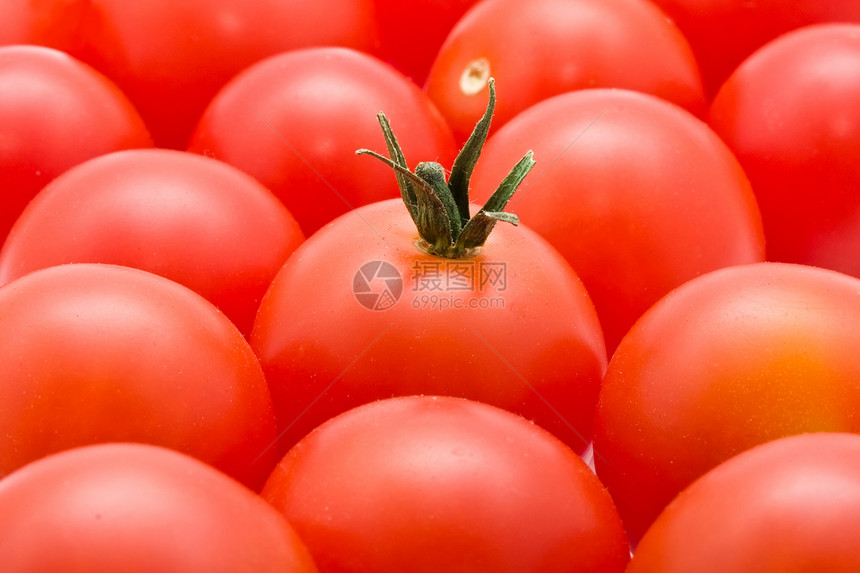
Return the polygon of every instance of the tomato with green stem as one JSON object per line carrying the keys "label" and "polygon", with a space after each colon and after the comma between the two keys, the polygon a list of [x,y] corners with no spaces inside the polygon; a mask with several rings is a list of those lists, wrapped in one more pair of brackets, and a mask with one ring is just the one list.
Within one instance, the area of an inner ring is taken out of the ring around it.
{"label": "tomato with green stem", "polygon": [[307,239],[285,263],[264,297],[250,337],[269,381],[281,434],[280,447],[282,453],[322,422],[352,407],[386,397],[423,393],[467,397],[516,412],[552,431],[576,451],[583,452],[590,441],[593,410],[607,359],[603,337],[593,304],[576,273],[548,243],[526,227],[515,228],[516,217],[503,211],[510,197],[534,162],[529,152],[519,161],[484,207],[472,214],[468,197],[470,177],[488,131],[495,100],[492,82],[488,110],[454,163],[449,178],[439,163],[421,163],[412,173],[384,115],[379,115],[390,157],[375,155],[394,167],[403,198],[373,203],[341,216]]}

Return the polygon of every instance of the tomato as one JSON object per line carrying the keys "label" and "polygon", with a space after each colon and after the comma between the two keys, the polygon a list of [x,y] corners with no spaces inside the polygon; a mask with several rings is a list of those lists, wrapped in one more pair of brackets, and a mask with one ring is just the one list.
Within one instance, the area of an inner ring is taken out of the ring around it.
{"label": "tomato", "polygon": [[577,91],[550,98],[519,114],[491,136],[474,173],[473,186],[475,198],[488,197],[493,187],[524,147],[532,148],[538,163],[509,205],[525,224],[542,235],[564,256],[584,282],[598,312],[610,354],[637,318],[669,290],[698,275],[724,266],[762,261],[766,254],[760,216],[750,184],[737,160],[707,125],[679,107],[649,95],[625,90],[594,89]]}
{"label": "tomato", "polygon": [[24,11],[30,18],[23,18],[26,29],[11,38],[18,42],[23,35],[29,42],[44,43],[61,48],[91,64],[116,82],[131,99],[144,117],[159,146],[185,148],[191,131],[207,103],[224,83],[251,64],[275,53],[316,45],[338,45],[373,51],[377,43],[373,0],[256,0],[252,2],[241,0],[152,0],[132,4],[124,0],[47,0],[30,3]]}
{"label": "tomato", "polygon": [[860,317],[860,279],[826,269],[783,263],[759,263],[721,269],[693,279],[674,290],[643,315],[621,342],[610,361],[600,394],[595,424],[594,451],[596,472],[613,496],[634,544],[669,501],[698,477],[729,458],[756,445],[788,435],[814,431],[860,432],[860,356],[857,352]]}
{"label": "tomato", "polygon": [[748,59],[731,75],[713,101],[710,112],[710,123],[738,157],[751,181],[760,205],[768,247],[768,259],[821,266],[860,276],[860,210],[855,191],[860,185],[860,106],[860,24],[823,24],[796,30],[763,47]]}
{"label": "tomato", "polygon": [[152,146],[152,141],[138,113],[121,91],[107,78],[90,67],[60,51],[36,46],[0,46],[0,242],[4,239],[15,220],[34,195],[55,177],[72,166],[93,157],[116,150]]}
{"label": "tomato", "polygon": [[369,55],[343,48],[311,48],[272,57],[250,68],[232,80],[211,102],[195,131],[189,149],[222,160],[251,174],[268,187],[281,199],[300,224],[305,234],[310,235],[326,223],[351,209],[374,201],[398,196],[395,180],[385,166],[355,156],[355,149],[383,142],[374,115],[383,109],[400,132],[403,146],[407,153],[444,162],[452,161],[457,150],[450,129],[424,93],[407,78],[383,62]]}
{"label": "tomato", "polygon": [[210,303],[186,287],[162,277],[141,270],[106,264],[70,264],[41,269],[0,287],[0,441],[0,477],[45,455],[77,446],[110,441],[135,441],[165,446],[193,455],[252,487],[259,487],[277,459],[265,450],[275,438],[275,424],[269,392],[259,362],[237,328]]}
{"label": "tomato", "polygon": [[139,268],[168,277],[198,292],[222,310],[245,334],[249,331],[263,293],[289,254],[305,239],[297,223],[279,200],[252,177],[226,164],[194,154],[179,151],[147,149],[117,152],[92,159],[65,172],[35,197],[15,224],[0,254],[0,285],[39,268],[70,262],[111,263]]}
{"label": "tomato", "polygon": [[457,21],[478,0],[412,0],[405,2],[398,0],[375,0],[375,6],[377,23],[383,57],[419,85],[423,85],[435,57],[449,31]]}
{"label": "tomato", "polygon": [[555,437],[518,416],[484,404],[452,397],[414,396],[390,399],[361,406],[327,421],[296,445],[276,467],[261,494],[287,517],[308,547],[322,571],[428,572],[449,571],[545,572],[554,571],[609,573],[623,571],[629,555],[624,530],[609,495],[585,463]]}
{"label": "tomato", "polygon": [[315,573],[316,569],[306,547],[283,516],[253,492],[209,466],[193,458],[165,448],[140,444],[103,444],[77,448],[46,457],[20,469],[0,481],[0,560],[6,573],[44,573],[76,571],[103,572],[111,571],[136,572],[172,571]]}
{"label": "tomato", "polygon": [[607,359],[604,340],[594,307],[578,276],[548,243],[528,228],[512,226],[517,217],[504,211],[505,204],[533,163],[529,152],[517,163],[482,209],[469,213],[468,182],[489,125],[495,94],[492,90],[488,110],[451,169],[450,178],[439,163],[423,162],[409,172],[405,155],[383,114],[380,118],[391,158],[377,157],[396,165],[397,180],[403,185],[403,198],[376,202],[356,209],[336,219],[306,240],[290,257],[274,279],[261,304],[250,338],[269,381],[280,432],[280,452],[284,452],[324,420],[358,405],[386,397],[415,394],[455,395],[482,401],[519,413],[553,432],[576,451],[583,452],[590,441],[593,412]]}
{"label": "tomato", "polygon": [[766,43],[785,33],[806,25],[829,21],[860,22],[860,4],[841,0],[757,0],[753,2],[746,0],[652,0],[672,18],[688,39],[699,63],[708,98],[712,97],[735,68],[751,54]]}
{"label": "tomato", "polygon": [[629,573],[733,572],[740,573],[782,573],[788,571],[820,571],[849,573],[860,569],[860,439],[856,434],[817,433],[784,438],[756,447],[729,460],[703,476],[682,493],[660,516],[639,545],[628,569]]}
{"label": "tomato", "polygon": [[451,125],[458,140],[464,140],[482,113],[488,77],[493,77],[508,89],[499,101],[495,122],[496,129],[528,107],[548,97],[572,90],[600,87],[626,88],[651,93],[678,104],[697,114],[705,113],[705,100],[697,64],[685,37],[649,0],[532,0],[526,4],[519,0],[486,0],[470,9],[453,28],[440,50],[427,79],[426,90]]}

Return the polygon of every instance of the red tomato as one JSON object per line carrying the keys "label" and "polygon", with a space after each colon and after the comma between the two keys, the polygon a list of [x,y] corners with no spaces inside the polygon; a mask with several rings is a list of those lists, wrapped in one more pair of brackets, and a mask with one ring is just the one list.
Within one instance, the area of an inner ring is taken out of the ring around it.
{"label": "red tomato", "polygon": [[[295,251],[277,275],[265,295],[250,338],[267,375],[279,423],[282,453],[324,420],[355,406],[389,396],[424,393],[454,395],[480,400],[521,414],[554,432],[576,451],[583,451],[590,440],[593,411],[606,361],[604,341],[594,308],[580,280],[558,253],[535,233],[524,227],[498,226],[480,253],[471,258],[446,260],[423,252],[414,245],[419,236],[401,199],[394,199],[365,206],[345,215],[320,230]],[[391,296],[369,303],[367,297]]]}
{"label": "red tomato", "polygon": [[764,44],[784,33],[809,24],[832,21],[860,22],[860,3],[842,0],[737,0],[652,0],[673,19],[688,39],[700,65],[708,98],[712,97],[732,71],[747,57]]}
{"label": "red tomato", "polygon": [[276,458],[265,450],[275,438],[275,423],[265,378],[251,348],[233,324],[209,302],[180,284],[138,269],[102,264],[71,264],[35,271],[0,288],[0,433],[0,477],[45,455],[77,446],[108,441],[137,441],[170,447],[202,459],[252,487],[259,487],[274,465]]}
{"label": "red tomato", "polygon": [[341,45],[363,50],[374,50],[377,43],[373,0],[257,0],[250,2],[243,0],[148,0],[144,2],[129,2],[125,0],[45,0],[31,3],[24,11],[30,18],[25,19],[26,31],[12,36],[12,41],[20,41],[22,34],[29,42],[44,43],[61,48],[91,64],[116,82],[138,107],[160,146],[184,148],[193,127],[207,104],[221,86],[246,67],[268,56],[288,50],[319,45]]}
{"label": "red tomato", "polygon": [[824,24],[796,30],[763,47],[743,63],[726,82],[714,100],[710,112],[710,123],[735,153],[750,178],[761,209],[770,260],[820,265],[860,277],[860,206],[856,192],[860,185],[860,67],[860,24]]}
{"label": "red tomato", "polygon": [[447,124],[423,92],[407,78],[379,60],[363,53],[342,48],[312,48],[275,56],[257,64],[236,77],[216,96],[206,111],[192,138],[190,150],[220,159],[251,174],[275,192],[299,222],[306,236],[347,210],[378,200],[398,196],[397,186],[389,168],[354,154],[357,148],[384,144],[375,115],[383,109],[397,130],[407,154],[448,163],[456,155],[456,145]]}
{"label": "red tomato", "polygon": [[305,239],[297,223],[275,196],[252,177],[224,163],[186,152],[148,149],[117,152],[85,162],[60,176],[30,202],[10,233],[0,255],[0,285],[39,268],[70,262],[111,263],[139,268],[170,278],[198,292],[218,307],[244,332],[248,333],[265,290],[289,254]]}
{"label": "red tomato", "polygon": [[705,113],[705,101],[697,64],[687,41],[673,23],[648,0],[531,0],[527,3],[517,0],[486,0],[468,11],[455,26],[441,48],[427,79],[426,90],[451,125],[458,140],[464,140],[482,114],[488,77],[494,77],[507,90],[499,101],[495,121],[496,129],[521,111],[543,99],[571,90],[600,87],[618,87],[651,93],[678,104],[697,114]]}
{"label": "red tomato", "polygon": [[860,439],[855,434],[817,433],[785,438],[756,447],[729,460],[700,478],[667,507],[642,540],[628,568],[627,573],[725,573],[780,573],[795,571],[850,573],[860,570]]}
{"label": "red tomato", "polygon": [[552,435],[516,415],[484,404],[451,397],[415,396],[396,398],[365,405],[338,416],[312,432],[285,456],[265,485],[262,495],[286,516],[307,545],[322,571],[426,572],[545,572],[554,571],[607,573],[623,571],[629,556],[624,530],[610,497],[586,464]]}
{"label": "red tomato", "polygon": [[813,431],[860,431],[860,355],[857,350],[860,339],[860,279],[825,269],[780,263],[761,263],[718,270],[689,281],[658,302],[633,326],[612,357],[601,390],[595,425],[594,449],[596,472],[611,492],[634,544],[660,512],[683,488],[723,461],[758,444],[784,436]]}
{"label": "red tomato", "polygon": [[729,150],[704,123],[677,106],[648,95],[628,90],[580,90],[551,98],[518,115],[490,137],[473,177],[474,194],[479,200],[489,196],[497,182],[526,147],[534,150],[537,164],[509,205],[522,222],[542,235],[568,260],[585,284],[600,317],[610,354],[636,319],[669,290],[702,273],[725,266],[763,261],[765,252],[760,216],[747,177]]}
{"label": "red tomato", "polygon": [[375,0],[375,6],[382,53],[386,60],[418,84],[422,86],[435,57],[449,31],[457,21],[478,0],[411,0],[407,2],[400,0]]}
{"label": "red tomato", "polygon": [[200,461],[171,450],[144,444],[101,444],[73,449],[46,457],[14,472],[0,481],[0,559],[5,573],[66,573],[70,571],[144,573],[172,571],[313,573],[317,570],[305,546],[282,515],[254,493]]}
{"label": "red tomato", "polygon": [[152,141],[138,113],[115,85],[100,73],[66,54],[49,48],[30,46],[0,46],[0,242],[4,239],[15,220],[34,195],[56,176],[73,166],[86,160],[111,151],[140,147],[151,147]]}

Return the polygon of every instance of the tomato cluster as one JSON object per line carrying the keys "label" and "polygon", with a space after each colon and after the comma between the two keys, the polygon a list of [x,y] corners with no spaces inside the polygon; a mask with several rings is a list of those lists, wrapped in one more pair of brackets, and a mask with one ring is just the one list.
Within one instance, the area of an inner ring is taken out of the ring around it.
{"label": "tomato cluster", "polygon": [[845,1],[541,0],[262,0],[242,1],[6,0],[0,23],[0,571],[558,572],[857,571],[860,562],[860,105],[860,7]]}

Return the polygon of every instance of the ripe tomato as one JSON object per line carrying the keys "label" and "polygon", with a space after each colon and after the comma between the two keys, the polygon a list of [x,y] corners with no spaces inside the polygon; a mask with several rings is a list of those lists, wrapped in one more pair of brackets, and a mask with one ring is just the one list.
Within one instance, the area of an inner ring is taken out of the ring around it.
{"label": "ripe tomato", "polygon": [[64,173],[36,196],[15,224],[0,254],[0,285],[39,268],[70,262],[109,263],[134,267],[160,274],[193,289],[221,309],[244,333],[248,333],[263,294],[286,258],[304,239],[296,221],[272,193],[249,175],[221,162],[181,151],[148,149],[117,152],[92,159]]}
{"label": "ripe tomato", "polygon": [[71,571],[144,573],[168,571],[315,573],[316,568],[305,546],[282,515],[254,493],[202,462],[169,449],[140,444],[104,444],[81,447],[52,455],[26,466],[0,480],[0,559],[5,573],[65,573]]}
{"label": "ripe tomato", "polygon": [[784,33],[806,25],[827,21],[860,22],[860,3],[841,0],[759,0],[752,2],[748,0],[652,0],[672,18],[688,39],[700,65],[708,99],[712,97],[735,68],[755,50]]}
{"label": "ripe tomato", "polygon": [[407,2],[400,0],[375,0],[375,5],[377,22],[382,54],[385,59],[419,85],[423,84],[438,51],[450,30],[457,21],[478,0],[411,0]]}
{"label": "ripe tomato", "polygon": [[533,149],[538,163],[510,204],[522,221],[549,241],[565,257],[583,281],[598,311],[610,355],[634,321],[666,292],[699,274],[725,266],[762,261],[766,255],[760,216],[750,184],[736,159],[707,125],[679,107],[649,95],[631,91],[595,89],[577,91],[550,98],[519,114],[489,138],[473,179],[474,196],[479,199],[487,198],[498,181],[526,145]]}
{"label": "ripe tomato", "polygon": [[395,199],[365,206],[343,216],[320,230],[295,251],[277,275],[264,297],[250,337],[269,381],[281,435],[281,453],[329,417],[360,404],[395,395],[430,393],[461,396],[483,401],[521,414],[559,435],[569,445],[581,453],[590,441],[593,411],[606,363],[605,346],[595,310],[580,280],[556,251],[535,233],[524,227],[496,229],[481,252],[470,259],[446,260],[420,251],[414,244],[419,236],[401,200]]}
{"label": "ripe tomato", "polygon": [[860,569],[860,435],[838,433],[815,433],[784,438],[758,446],[725,462],[696,481],[668,506],[641,541],[628,568],[628,573],[723,573],[781,573],[792,571],[851,573]]}
{"label": "ripe tomato", "polygon": [[794,31],[763,47],[748,59],[731,75],[713,101],[710,112],[710,123],[738,157],[751,181],[761,209],[770,260],[824,266],[860,277],[860,206],[856,191],[860,186],[860,105],[860,24],[823,24]]}
{"label": "ripe tomato", "polygon": [[69,264],[37,270],[0,288],[0,465],[0,477],[47,454],[87,444],[111,441],[137,441],[170,447],[195,456],[254,488],[259,487],[277,459],[265,450],[275,438],[275,423],[265,378],[251,348],[233,324],[209,302],[187,288],[165,278],[138,269],[102,264]]}
{"label": "ripe tomato", "polygon": [[860,356],[858,352],[860,313],[860,279],[821,268],[781,263],[759,263],[720,269],[694,279],[675,289],[644,314],[622,341],[612,358],[601,390],[595,425],[594,450],[596,471],[613,496],[634,544],[669,501],[699,476],[729,458],[760,443],[793,434],[815,431],[860,431]]}
{"label": "ripe tomato", "polygon": [[492,81],[488,109],[448,175],[439,163],[423,162],[412,172],[384,114],[379,115],[391,159],[375,154],[394,167],[404,198],[381,201],[351,211],[322,228],[294,252],[276,276],[263,299],[250,338],[268,378],[279,423],[282,453],[324,420],[360,404],[392,396],[427,393],[460,396],[485,402],[519,413],[552,431],[576,451],[583,452],[590,441],[594,406],[607,359],[603,337],[594,307],[579,278],[557,252],[533,231],[495,222],[516,223],[516,217],[503,208],[533,163],[529,152],[516,164],[481,210],[470,213],[468,194],[470,176],[487,134],[495,98]]}
{"label": "ripe tomato", "polygon": [[326,422],[296,445],[276,467],[261,494],[289,519],[323,571],[427,572],[524,571],[535,573],[554,571],[607,573],[623,571],[629,555],[623,527],[609,495],[585,463],[552,435],[520,417],[484,404],[452,397],[412,396],[385,400],[361,406]]}
{"label": "ripe tomato", "polygon": [[495,123],[497,129],[521,111],[543,99],[571,90],[600,87],[618,87],[651,93],[678,104],[697,114],[705,113],[705,101],[697,64],[687,41],[673,23],[648,0],[531,0],[527,3],[517,0],[488,0],[479,3],[466,13],[455,26],[440,49],[427,79],[426,91],[450,123],[459,141],[466,138],[481,115],[488,78],[492,76],[507,89],[498,106]]}
{"label": "ripe tomato", "polygon": [[108,79],[90,67],[60,51],[36,46],[0,46],[0,242],[4,239],[15,220],[34,195],[56,176],[73,166],[90,158],[116,150],[152,146],[152,142],[140,116],[120,90]]}
{"label": "ripe tomato", "polygon": [[274,56],[253,66],[232,80],[211,102],[195,131],[189,150],[220,159],[251,174],[273,191],[297,219],[306,235],[348,210],[374,201],[398,196],[395,181],[386,166],[354,156],[357,148],[384,142],[374,115],[383,109],[400,129],[403,146],[407,153],[444,162],[452,161],[457,150],[450,129],[424,93],[407,78],[383,62],[366,54],[342,48],[312,48]]}
{"label": "ripe tomato", "polygon": [[152,0],[130,3],[125,0],[40,0],[22,8],[20,0],[12,0],[15,19],[24,30],[4,30],[0,26],[0,41],[42,43],[62,49],[94,66],[116,82],[131,99],[144,117],[159,146],[185,148],[192,129],[206,105],[220,87],[247,66],[276,53],[310,46],[337,45],[373,51],[377,43],[373,0],[257,0],[250,2],[243,0]]}

